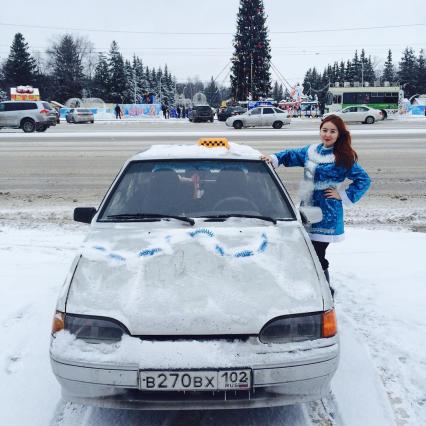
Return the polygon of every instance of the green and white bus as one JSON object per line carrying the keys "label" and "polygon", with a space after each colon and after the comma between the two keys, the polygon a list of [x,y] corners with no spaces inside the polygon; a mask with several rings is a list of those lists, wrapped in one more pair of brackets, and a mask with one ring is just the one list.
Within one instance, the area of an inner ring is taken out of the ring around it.
{"label": "green and white bus", "polygon": [[348,106],[365,105],[382,111],[385,118],[390,114],[394,114],[399,111],[403,97],[403,92],[399,86],[379,86],[357,87],[330,87],[327,94],[326,103],[326,111],[328,112],[339,111]]}

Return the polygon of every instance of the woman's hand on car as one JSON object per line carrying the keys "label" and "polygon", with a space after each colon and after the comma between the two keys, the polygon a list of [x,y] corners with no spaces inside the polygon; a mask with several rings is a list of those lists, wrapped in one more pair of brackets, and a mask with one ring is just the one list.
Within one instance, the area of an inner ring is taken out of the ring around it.
{"label": "woman's hand on car", "polygon": [[267,162],[269,164],[273,165],[271,157],[267,155],[261,155],[260,159],[263,161]]}

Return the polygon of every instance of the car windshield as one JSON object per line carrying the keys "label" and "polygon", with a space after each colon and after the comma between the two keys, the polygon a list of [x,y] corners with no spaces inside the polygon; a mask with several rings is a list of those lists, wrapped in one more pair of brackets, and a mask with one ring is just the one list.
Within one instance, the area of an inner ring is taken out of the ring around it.
{"label": "car windshield", "polygon": [[129,163],[118,181],[114,186],[100,213],[99,221],[143,220],[150,215],[160,215],[167,216],[224,218],[234,215],[256,216],[276,220],[296,220],[286,195],[265,163],[261,161],[227,160],[197,160],[155,161],[136,161]]}

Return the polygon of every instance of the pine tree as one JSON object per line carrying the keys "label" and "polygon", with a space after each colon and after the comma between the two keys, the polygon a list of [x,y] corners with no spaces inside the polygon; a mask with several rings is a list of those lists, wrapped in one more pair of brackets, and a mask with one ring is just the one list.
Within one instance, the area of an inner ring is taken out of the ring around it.
{"label": "pine tree", "polygon": [[82,84],[83,74],[81,60],[78,50],[78,47],[73,36],[69,34],[65,34],[60,38],[59,42],[53,44],[52,48],[48,50],[48,54],[50,55],[55,83],[54,93],[57,100],[63,103],[70,98],[80,98],[82,95]]}
{"label": "pine tree", "polygon": [[348,60],[346,64],[345,70],[344,81],[345,82],[353,82],[354,80],[353,72],[353,68],[350,60]]}
{"label": "pine tree", "polygon": [[205,87],[204,93],[206,96],[208,104],[213,107],[217,108],[219,105],[221,100],[220,97],[219,90],[212,76],[210,81],[206,88]]}
{"label": "pine tree", "polygon": [[118,44],[114,41],[113,41],[110,48],[108,61],[110,78],[110,91],[109,98],[114,102],[123,103],[124,98],[126,94],[126,90],[128,86],[127,78],[124,65],[124,61],[122,56],[119,50]]}
{"label": "pine tree", "polygon": [[338,80],[342,85],[345,80],[345,65],[344,61],[341,61],[339,67]]}
{"label": "pine tree", "polygon": [[270,64],[271,59],[268,32],[266,25],[266,18],[263,4],[263,0],[240,0],[239,11],[237,17],[237,30],[234,39],[234,55],[232,61],[231,83],[233,96],[236,100],[246,100],[250,93],[254,100],[267,96],[271,89]]}
{"label": "pine tree", "polygon": [[425,60],[424,51],[422,48],[417,59],[416,76],[415,82],[416,88],[416,92],[420,94],[425,94],[426,92],[426,65]]}
{"label": "pine tree", "polygon": [[34,59],[28,51],[28,45],[21,33],[16,33],[11,46],[10,52],[3,69],[5,84],[6,86],[29,85],[33,85],[36,79],[36,63]]}
{"label": "pine tree", "polygon": [[387,59],[384,65],[384,69],[382,77],[383,82],[384,81],[392,82],[396,81],[396,77],[395,70],[394,66],[392,62],[392,54],[391,49],[389,49]]}
{"label": "pine tree", "polygon": [[399,62],[400,68],[398,74],[398,76],[400,83],[404,89],[405,95],[407,97],[409,97],[416,93],[416,67],[417,69],[416,58],[413,49],[408,46],[404,51],[400,63]]}
{"label": "pine tree", "polygon": [[283,91],[283,87],[282,84],[278,84],[278,83],[279,82],[275,81],[272,93],[272,98],[277,102],[278,102],[283,99],[283,95],[284,95]]}
{"label": "pine tree", "polygon": [[102,99],[105,101],[109,101],[110,85],[110,80],[108,64],[105,54],[100,53],[98,57],[98,61],[95,70],[95,74],[93,80],[93,86],[94,96]]}
{"label": "pine tree", "polygon": [[351,63],[352,70],[351,71],[351,82],[361,82],[361,72],[362,74],[361,67],[361,62],[358,56],[358,53],[356,49],[355,52],[354,57]]}

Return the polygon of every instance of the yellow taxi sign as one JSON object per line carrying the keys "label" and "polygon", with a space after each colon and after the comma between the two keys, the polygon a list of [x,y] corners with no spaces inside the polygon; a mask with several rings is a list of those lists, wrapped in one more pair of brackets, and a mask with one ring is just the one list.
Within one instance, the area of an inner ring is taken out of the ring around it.
{"label": "yellow taxi sign", "polygon": [[218,148],[223,147],[229,149],[229,143],[227,139],[222,137],[223,138],[217,137],[219,138],[200,138],[197,143],[200,147],[201,146],[208,148]]}

